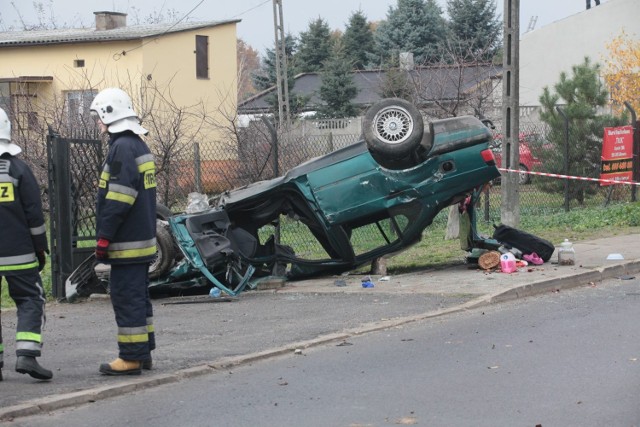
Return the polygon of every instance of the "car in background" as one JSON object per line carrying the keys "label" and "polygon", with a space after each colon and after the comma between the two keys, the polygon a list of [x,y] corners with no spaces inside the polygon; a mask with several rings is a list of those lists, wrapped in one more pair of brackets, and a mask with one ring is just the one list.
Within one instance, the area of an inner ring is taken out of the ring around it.
{"label": "car in background", "polygon": [[[540,170],[542,163],[534,153],[535,149],[534,147],[540,146],[540,138],[538,134],[534,133],[520,133],[519,140],[519,165],[518,169],[523,172],[519,174],[519,184],[523,185],[531,183],[531,175],[527,172]],[[494,138],[491,148],[496,159],[496,164],[500,169],[502,166],[502,134],[497,134]]]}
{"label": "car in background", "polygon": [[[440,211],[453,205],[479,198],[483,188],[500,175],[490,145],[492,133],[478,118],[469,115],[425,123],[418,109],[404,99],[390,98],[374,104],[363,117],[363,139],[357,143],[300,164],[279,177],[226,191],[208,200],[200,211],[171,215],[158,222],[157,259],[150,271],[150,291],[168,287],[215,286],[229,295],[236,295],[260,277],[279,276],[296,279],[326,274],[339,274],[370,263],[375,259],[402,251],[420,240],[424,229],[429,226]],[[91,287],[86,283],[105,284],[105,272],[98,281],[92,271],[93,265],[90,261],[85,264],[86,271],[75,271],[67,281],[67,296],[87,294]],[[479,238],[473,225],[468,236],[474,247],[486,247],[488,239]]]}

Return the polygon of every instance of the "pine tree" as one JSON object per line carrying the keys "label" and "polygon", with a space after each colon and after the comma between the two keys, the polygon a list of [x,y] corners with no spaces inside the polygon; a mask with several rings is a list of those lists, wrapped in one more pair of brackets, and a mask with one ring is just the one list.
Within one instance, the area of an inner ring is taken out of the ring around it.
{"label": "pine tree", "polygon": [[445,36],[445,20],[442,14],[442,10],[435,0],[398,0],[396,8],[390,7],[385,21],[381,22],[374,35],[376,47],[377,64],[388,63],[389,59],[401,52],[413,52],[416,63],[426,63],[436,59],[440,43]]}
{"label": "pine tree", "polygon": [[[276,61],[275,48],[273,49],[267,49],[260,62],[260,68],[255,72],[252,75],[254,86],[260,91],[276,86],[276,80],[277,76],[276,69]],[[296,69],[293,59],[296,49],[296,38],[290,34],[285,35],[285,51],[287,56],[288,68],[288,79],[292,80],[296,73]]]}
{"label": "pine tree", "polygon": [[331,36],[330,29],[327,22],[323,18],[318,18],[310,23],[307,31],[301,32],[299,38],[298,51],[295,57],[297,67],[300,72],[310,72],[321,71],[324,63],[331,55]]}
{"label": "pine tree", "polygon": [[322,74],[322,83],[320,89],[320,98],[324,101],[324,105],[319,108],[319,116],[325,118],[337,118],[352,117],[357,115],[357,110],[351,100],[357,95],[358,91],[353,81],[353,76],[351,62],[346,56],[344,47],[339,39],[334,45],[331,57],[324,63],[324,71]]}
{"label": "pine tree", "polygon": [[[565,174],[564,163],[564,155],[567,148],[564,133],[564,117],[556,110],[558,105],[569,121],[568,174],[573,176],[590,177],[599,177],[602,147],[603,127],[618,126],[624,124],[624,118],[597,114],[597,109],[607,105],[608,93],[599,80],[600,66],[592,63],[587,56],[583,63],[572,67],[572,76],[562,71],[559,82],[554,85],[555,93],[546,86],[540,98],[542,109],[540,113],[541,120],[550,126],[548,137],[551,146],[536,153],[540,158],[547,172]],[[581,180],[569,180],[569,198],[583,204],[587,195],[596,191],[593,185]],[[540,186],[542,190],[551,193],[559,193],[563,191],[564,182],[557,180],[543,182]]]}
{"label": "pine tree", "polygon": [[373,33],[365,15],[362,11],[356,11],[350,16],[348,25],[342,38],[346,57],[352,61],[354,69],[364,70],[368,62],[368,56],[374,52],[374,44]]}
{"label": "pine tree", "polygon": [[491,61],[501,46],[502,23],[496,15],[496,7],[495,0],[448,0],[447,8],[449,19],[447,27],[448,31],[448,45],[461,52],[463,57],[475,60]]}

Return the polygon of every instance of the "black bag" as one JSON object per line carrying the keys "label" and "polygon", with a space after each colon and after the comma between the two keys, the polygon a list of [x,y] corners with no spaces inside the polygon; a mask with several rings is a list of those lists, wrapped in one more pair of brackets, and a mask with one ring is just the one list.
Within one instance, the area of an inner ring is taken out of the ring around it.
{"label": "black bag", "polygon": [[493,240],[494,239],[503,244],[520,250],[524,254],[530,254],[535,252],[543,261],[547,262],[554,253],[555,247],[551,242],[521,230],[502,224],[498,226],[494,226]]}

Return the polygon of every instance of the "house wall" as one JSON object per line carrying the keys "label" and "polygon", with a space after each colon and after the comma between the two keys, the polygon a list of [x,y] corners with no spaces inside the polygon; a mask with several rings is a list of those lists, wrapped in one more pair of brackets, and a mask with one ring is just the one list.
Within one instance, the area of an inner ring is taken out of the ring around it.
{"label": "house wall", "polygon": [[[37,97],[33,98],[38,105],[37,109],[42,116],[50,116],[42,110],[61,107],[65,91],[94,89],[98,90],[108,87],[120,87],[131,95],[141,116],[145,116],[144,108],[154,108],[152,104],[146,105],[137,96],[142,86],[155,86],[178,107],[187,108],[203,103],[202,111],[206,112],[210,121],[228,124],[228,117],[235,116],[237,105],[237,85],[236,24],[232,23],[219,26],[168,34],[143,40],[81,43],[67,43],[54,45],[1,48],[0,78],[14,78],[22,76],[53,76],[53,83],[37,83]],[[209,79],[197,79],[196,74],[195,35],[208,35]],[[211,127],[203,138],[210,143],[224,138],[215,127]],[[84,67],[79,68],[74,65],[74,60],[84,60]]]}
{"label": "house wall", "polygon": [[585,56],[589,56],[591,60],[602,64],[608,53],[606,45],[624,29],[627,34],[640,41],[640,0],[603,0],[601,4],[523,35],[520,42],[520,106],[540,106],[539,98],[545,86],[552,88],[559,80],[560,72],[570,73],[572,66],[582,63]]}

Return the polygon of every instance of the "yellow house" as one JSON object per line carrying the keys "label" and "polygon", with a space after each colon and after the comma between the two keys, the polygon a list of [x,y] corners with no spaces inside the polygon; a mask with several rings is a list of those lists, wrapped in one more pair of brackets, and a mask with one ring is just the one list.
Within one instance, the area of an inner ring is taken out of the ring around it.
{"label": "yellow house", "polygon": [[[210,122],[223,121],[236,112],[237,98],[236,20],[126,26],[126,14],[115,12],[95,12],[95,28],[13,32],[0,32],[0,106],[8,112],[14,124],[14,137],[42,132],[49,124],[61,131],[94,126],[88,114],[88,107],[96,93],[106,87],[120,87],[131,94],[139,114],[147,128],[154,115],[167,121],[170,114],[180,115],[180,120],[198,122],[194,125],[202,133],[204,116]],[[196,139],[194,130],[183,134],[185,139]],[[214,127],[206,132],[216,132]]]}

